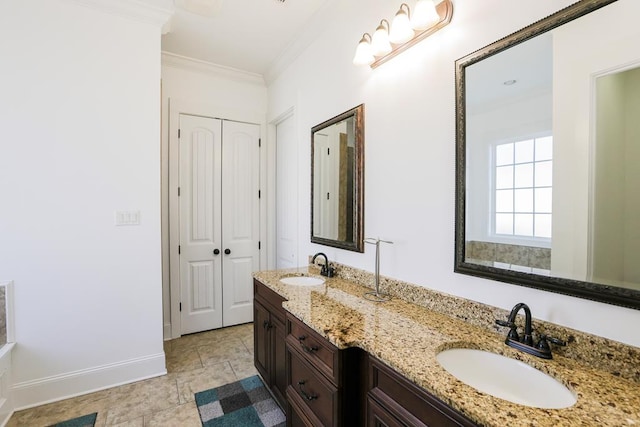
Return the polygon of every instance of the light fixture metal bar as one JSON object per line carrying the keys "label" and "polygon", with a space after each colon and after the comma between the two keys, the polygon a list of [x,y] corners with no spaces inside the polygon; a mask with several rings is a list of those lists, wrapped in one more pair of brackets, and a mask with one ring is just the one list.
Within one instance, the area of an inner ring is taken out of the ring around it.
{"label": "light fixture metal bar", "polygon": [[376,57],[375,61],[369,66],[373,69],[382,64],[421,41],[427,37],[441,29],[450,23],[453,15],[453,5],[451,0],[444,0],[436,6],[436,10],[441,19],[431,27],[422,31],[416,33],[416,35],[412,39],[405,43],[400,45],[393,45],[392,51],[384,56]]}

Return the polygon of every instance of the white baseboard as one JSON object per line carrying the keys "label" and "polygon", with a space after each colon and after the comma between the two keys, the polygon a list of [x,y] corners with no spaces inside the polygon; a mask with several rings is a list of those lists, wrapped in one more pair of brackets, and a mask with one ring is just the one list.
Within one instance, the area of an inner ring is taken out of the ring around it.
{"label": "white baseboard", "polygon": [[163,333],[164,341],[167,341],[172,339],[171,328],[171,323],[165,323],[163,329]]}
{"label": "white baseboard", "polygon": [[166,374],[165,359],[164,351],[161,353],[107,365],[77,371],[45,378],[18,383],[14,384],[11,389],[15,410],[20,410],[93,392]]}

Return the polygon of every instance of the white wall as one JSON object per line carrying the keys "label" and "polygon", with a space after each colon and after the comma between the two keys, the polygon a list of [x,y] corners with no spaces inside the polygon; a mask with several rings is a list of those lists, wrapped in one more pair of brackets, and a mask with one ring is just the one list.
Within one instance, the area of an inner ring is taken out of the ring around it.
{"label": "white wall", "polygon": [[[454,64],[455,60],[572,3],[568,0],[513,1],[509,0],[454,0],[453,21],[449,26],[375,70],[354,66],[351,62],[357,42],[365,31],[373,31],[381,18],[392,18],[399,4],[382,0],[355,0],[350,2],[333,1],[334,18],[327,30],[269,85],[269,117],[274,117],[294,104],[298,115],[299,163],[299,235],[301,239],[300,253],[309,255],[322,250],[333,260],[371,271],[374,267],[374,253],[370,247],[362,254],[311,244],[305,236],[309,236],[309,172],[310,144],[308,131],[312,126],[361,103],[365,103],[365,235],[391,240],[396,244],[383,248],[381,255],[381,274],[507,309],[521,301],[529,303],[535,317],[630,344],[640,346],[640,332],[634,325],[640,324],[640,312],[585,300],[453,273],[454,253],[455,113]],[[622,0],[617,3],[629,3],[637,0]]]}
{"label": "white wall", "polygon": [[[73,2],[55,0],[1,1],[0,7],[0,55],[3,64],[0,85],[0,121],[3,134],[0,144],[0,242],[0,279],[12,279],[15,284],[15,339],[13,379],[17,408],[165,373],[162,333],[160,222],[160,22],[98,10]],[[140,226],[114,226],[114,212],[118,210],[139,210]],[[128,12],[144,7],[137,3]]]}
{"label": "white wall", "polygon": [[[169,166],[169,149],[170,139],[170,132],[176,133],[178,129],[170,129],[172,123],[177,124],[178,113],[186,113],[259,124],[263,140],[265,139],[265,123],[267,104],[267,90],[263,79],[259,75],[221,67],[208,63],[197,61],[163,52],[162,61],[162,175],[163,182],[162,203],[163,275],[163,305],[164,335],[165,339],[175,338],[179,336],[179,325],[172,325],[170,261],[169,255],[172,249],[177,253],[177,243],[171,246],[169,228],[169,192],[174,186],[170,183]],[[261,202],[261,240],[266,242],[266,204]],[[266,156],[261,153],[261,182],[266,182],[266,172],[263,166],[266,162]],[[266,268],[266,256],[261,254],[260,266]],[[179,312],[174,309],[173,317],[178,318]]]}

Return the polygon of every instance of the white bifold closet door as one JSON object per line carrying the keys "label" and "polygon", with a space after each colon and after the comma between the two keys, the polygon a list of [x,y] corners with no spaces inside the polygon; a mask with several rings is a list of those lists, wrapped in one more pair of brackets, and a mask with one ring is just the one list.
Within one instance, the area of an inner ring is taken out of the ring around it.
{"label": "white bifold closet door", "polygon": [[180,194],[179,201],[180,245],[181,333],[185,334],[248,322],[252,321],[253,310],[252,305],[253,294],[252,274],[259,266],[259,174],[259,129],[258,125],[180,114],[179,164]]}

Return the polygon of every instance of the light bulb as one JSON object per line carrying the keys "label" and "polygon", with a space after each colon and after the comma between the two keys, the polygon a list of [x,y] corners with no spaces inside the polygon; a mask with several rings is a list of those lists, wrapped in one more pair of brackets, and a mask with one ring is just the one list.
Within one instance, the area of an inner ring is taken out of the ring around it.
{"label": "light bulb", "polygon": [[411,23],[414,30],[424,30],[429,28],[440,21],[440,17],[436,10],[436,7],[433,0],[418,0],[411,18]]}
{"label": "light bulb", "polygon": [[389,25],[387,20],[383,19],[373,35],[371,44],[373,56],[382,56],[392,51],[392,47],[389,41],[388,27]]}
{"label": "light bulb", "polygon": [[[398,44],[402,44],[412,39],[414,35],[414,32],[411,26],[409,15],[409,7],[403,2],[395,16],[391,25],[389,36],[390,43]],[[403,8],[406,8],[406,13]]]}
{"label": "light bulb", "polygon": [[374,58],[370,42],[371,36],[366,32],[361,39],[356,49],[356,52],[353,59],[353,63],[356,65],[369,65],[374,62],[375,58]]}

